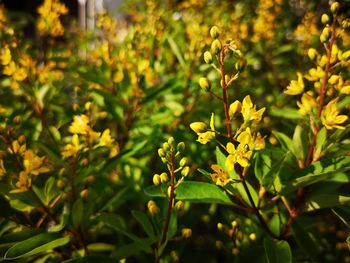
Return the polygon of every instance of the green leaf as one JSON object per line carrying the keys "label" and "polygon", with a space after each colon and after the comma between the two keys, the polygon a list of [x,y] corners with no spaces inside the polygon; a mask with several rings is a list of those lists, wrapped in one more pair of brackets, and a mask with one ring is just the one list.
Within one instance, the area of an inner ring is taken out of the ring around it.
{"label": "green leaf", "polygon": [[317,261],[317,256],[320,252],[320,250],[317,244],[313,235],[304,228],[302,226],[298,221],[299,220],[295,220],[292,224],[292,232],[295,239],[299,246],[304,252],[304,253],[310,257],[315,261]]}
{"label": "green leaf", "polygon": [[292,255],[289,244],[285,241],[283,240],[279,241],[275,241],[268,238],[264,239],[264,244],[266,260],[269,263],[277,263],[281,262],[286,263],[291,263],[292,261]]}
{"label": "green leaf", "polygon": [[282,108],[272,107],[271,108],[269,112],[271,116],[287,119],[296,120],[303,118],[301,116],[295,108],[286,107]]}
{"label": "green leaf", "polygon": [[14,245],[9,249],[7,251],[4,257],[4,259],[10,260],[22,258],[27,257],[43,252],[50,250],[54,248],[66,245],[70,240],[69,236],[57,238],[57,235],[45,234],[40,234],[30,238],[26,240],[20,242]]}
{"label": "green leaf", "polygon": [[255,165],[254,169],[255,175],[261,184],[265,187],[271,183],[271,181],[273,182],[272,178],[267,176],[271,170],[271,158],[269,152],[265,151],[260,151],[255,154]]}
{"label": "green leaf", "polygon": [[293,137],[293,152],[295,155],[297,159],[302,161],[305,160],[307,154],[308,148],[308,136],[304,127],[297,125],[294,132]]}
{"label": "green leaf", "polygon": [[59,153],[54,150],[54,148],[48,146],[41,142],[37,141],[33,143],[38,146],[47,156],[57,164],[60,165],[64,165],[65,163],[61,158]]}
{"label": "green leaf", "polygon": [[274,136],[275,135],[282,147],[283,148],[286,150],[291,152],[294,153],[293,141],[288,136],[283,133],[275,131],[273,131]]}
{"label": "green leaf", "polygon": [[111,227],[118,232],[126,236],[132,240],[136,242],[146,250],[148,251],[149,250],[148,245],[144,245],[144,240],[152,240],[154,243],[156,240],[155,238],[147,239],[142,239],[135,235],[127,231],[125,222],[121,216],[113,214],[105,214],[105,213],[100,215],[96,218],[97,222],[102,222]]}
{"label": "green leaf", "polygon": [[[185,181],[180,184],[176,190],[176,199],[179,200],[202,203],[218,203],[222,204],[233,205],[230,199],[227,195],[224,190],[217,186],[211,183],[191,181]],[[144,189],[145,194],[152,197],[165,197],[165,194],[161,191],[161,187],[157,186],[149,186]]]}
{"label": "green leaf", "polygon": [[172,37],[169,35],[167,38],[169,44],[173,52],[178,60],[180,64],[183,69],[186,69],[186,65],[185,60],[184,60],[180,50],[178,46]]}
{"label": "green leaf", "polygon": [[[140,241],[140,242],[135,242],[119,247],[116,253],[113,253],[113,258],[118,259],[128,258],[129,257],[137,254],[143,251],[144,251],[147,253],[152,253],[151,245],[155,242],[152,239],[148,238],[144,239],[140,239]],[[144,246],[140,246],[140,243],[144,244]]]}
{"label": "green leaf", "polygon": [[167,234],[167,238],[168,240],[172,238],[177,232],[178,228],[176,212],[174,211],[172,211],[170,219],[168,232]]}
{"label": "green leaf", "polygon": [[312,165],[298,171],[294,175],[295,179],[289,182],[282,188],[281,195],[287,194],[299,188],[307,186],[328,179],[333,175],[350,170],[350,157],[346,157],[344,158],[329,158],[316,162]]}
{"label": "green leaf", "polygon": [[84,215],[84,207],[83,200],[80,198],[74,202],[72,209],[72,213],[71,218],[73,227],[76,229],[80,226],[81,226],[83,221]]}
{"label": "green leaf", "polygon": [[348,226],[350,226],[350,208],[348,207],[343,206],[341,207],[337,207],[332,209],[332,212],[340,218],[342,222]]}
{"label": "green leaf", "polygon": [[311,211],[321,209],[334,207],[339,206],[350,203],[350,196],[343,196],[335,194],[318,194],[320,195],[310,196],[306,201],[305,206],[305,210],[307,211]]}
{"label": "green leaf", "polygon": [[134,210],[132,213],[133,217],[141,224],[144,230],[147,234],[150,237],[154,237],[155,235],[153,227],[147,215],[139,211]]}
{"label": "green leaf", "polygon": [[0,247],[4,246],[8,246],[13,244],[30,238],[39,234],[43,232],[43,230],[37,229],[25,229],[19,232],[10,233],[0,237]]}
{"label": "green leaf", "polygon": [[185,181],[180,184],[176,190],[176,199],[180,200],[184,200],[193,202],[208,203],[232,204],[231,200],[227,195],[224,190],[217,186],[211,183],[200,182],[190,181]]}
{"label": "green leaf", "polygon": [[62,263],[94,263],[98,262],[109,263],[116,263],[120,262],[116,259],[113,259],[109,257],[101,255],[89,255],[91,256],[87,256],[80,258],[71,259],[63,261]]}

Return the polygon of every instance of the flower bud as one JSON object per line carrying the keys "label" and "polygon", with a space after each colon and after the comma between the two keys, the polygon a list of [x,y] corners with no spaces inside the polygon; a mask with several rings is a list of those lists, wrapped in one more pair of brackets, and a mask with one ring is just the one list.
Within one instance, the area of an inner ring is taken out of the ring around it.
{"label": "flower bud", "polygon": [[318,54],[316,49],[312,48],[311,47],[308,51],[308,57],[311,58],[309,59],[313,61],[316,57],[317,55]]}
{"label": "flower bud", "polygon": [[243,238],[243,232],[242,231],[238,231],[237,234],[238,241],[239,240],[241,240],[242,242]]}
{"label": "flower bud", "polygon": [[340,6],[339,2],[334,2],[331,6],[330,8],[332,13],[335,14],[339,11]]}
{"label": "flower bud", "polygon": [[159,148],[158,151],[159,158],[160,156],[161,158],[166,156],[165,152],[163,148]]}
{"label": "flower bud", "polygon": [[92,184],[95,182],[95,177],[92,175],[90,175],[86,177],[85,180],[87,183]]}
{"label": "flower bud", "polygon": [[233,255],[238,256],[240,253],[239,249],[235,247],[236,248],[232,248],[232,251],[231,251]]}
{"label": "flower bud", "polygon": [[164,142],[166,143],[163,143],[163,150],[166,152],[168,152],[170,149],[171,148],[168,142]]}
{"label": "flower bud", "polygon": [[181,174],[181,175],[185,177],[189,174],[190,170],[191,169],[187,166],[186,166],[182,169]]}
{"label": "flower bud", "polygon": [[220,41],[221,40],[215,39],[211,44],[211,51],[213,54],[217,54],[221,51],[222,47],[222,45]]}
{"label": "flower bud", "polygon": [[225,83],[227,84],[230,80],[231,79],[229,75],[226,74],[225,77]]}
{"label": "flower bud", "polygon": [[321,20],[322,24],[326,25],[329,21],[330,20],[328,15],[327,14],[323,14],[321,18]]}
{"label": "flower bud", "polygon": [[229,108],[229,115],[231,119],[232,119],[234,115],[236,112],[240,112],[241,110],[241,102],[237,100],[231,104]]}
{"label": "flower bud", "polygon": [[86,199],[88,197],[89,191],[88,189],[85,189],[80,192],[80,197],[84,199]]}
{"label": "flower bud", "polygon": [[161,183],[161,179],[159,175],[157,174],[156,173],[153,177],[153,184],[155,185],[159,185]]}
{"label": "flower bud", "polygon": [[232,227],[234,228],[238,226],[238,221],[235,220],[231,222]]}
{"label": "flower bud", "polygon": [[192,230],[189,228],[184,228],[181,230],[181,234],[184,238],[188,238],[191,237],[192,233]]}
{"label": "flower bud", "polygon": [[223,227],[223,224],[221,223],[217,223],[217,229],[220,231],[222,231]]}
{"label": "flower bud", "polygon": [[167,195],[170,199],[171,193],[171,186],[169,186],[167,190]]}
{"label": "flower bud", "polygon": [[163,172],[160,176],[160,179],[161,183],[165,183],[169,180],[168,179],[167,173]]}
{"label": "flower bud", "polygon": [[149,213],[153,215],[157,214],[159,213],[159,209],[155,202],[152,200],[150,200],[147,205]]}
{"label": "flower bud", "polygon": [[161,160],[164,164],[167,163],[167,159],[164,157],[162,157]]}
{"label": "flower bud", "polygon": [[328,82],[333,85],[337,83],[339,81],[340,77],[339,75],[333,75],[329,78]]}
{"label": "flower bud", "polygon": [[217,26],[213,26],[212,28],[211,26],[210,33],[210,34],[213,39],[217,39],[219,37],[220,33],[219,28]]}
{"label": "flower bud", "polygon": [[206,77],[201,77],[199,80],[199,84],[201,89],[207,92],[210,91],[211,87],[211,85],[209,81]]}
{"label": "flower bud", "polygon": [[249,236],[249,238],[251,241],[255,241],[256,239],[256,234],[255,233],[251,233]]}
{"label": "flower bud", "polygon": [[342,54],[342,55],[341,59],[346,61],[347,60],[350,58],[350,50],[346,51]]}
{"label": "flower bud", "polygon": [[176,210],[180,211],[184,209],[184,202],[182,201],[178,201],[177,203],[176,201],[175,208]]}
{"label": "flower bud", "polygon": [[180,161],[179,163],[180,167],[183,167],[187,165],[188,163],[188,158],[187,157],[183,157]]}
{"label": "flower bud", "polygon": [[65,186],[65,182],[61,179],[57,180],[57,183],[56,184],[58,189],[60,189],[60,190],[64,188]]}
{"label": "flower bud", "polygon": [[168,142],[169,145],[173,148],[174,147],[174,143],[175,141],[173,137],[169,137]]}
{"label": "flower bud", "polygon": [[190,124],[190,128],[196,133],[198,134],[201,133],[205,132],[207,129],[207,125],[205,123],[201,122],[195,122]]}
{"label": "flower bud", "polygon": [[212,55],[210,52],[211,51],[206,51],[203,56],[204,58],[205,63],[207,64],[211,64],[213,60]]}
{"label": "flower bud", "polygon": [[179,142],[181,143],[178,143],[177,147],[177,151],[182,152],[185,150],[185,143],[183,142]]}

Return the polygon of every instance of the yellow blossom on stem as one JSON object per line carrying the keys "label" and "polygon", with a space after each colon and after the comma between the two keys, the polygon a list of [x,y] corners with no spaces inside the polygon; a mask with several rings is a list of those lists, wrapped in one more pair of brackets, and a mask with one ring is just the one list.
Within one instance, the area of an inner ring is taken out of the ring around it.
{"label": "yellow blossom on stem", "polygon": [[89,119],[86,115],[82,114],[83,115],[75,116],[74,115],[73,121],[68,130],[70,130],[68,131],[75,134],[79,134],[86,135],[90,127],[88,124],[89,123]]}
{"label": "yellow blossom on stem", "polygon": [[287,88],[284,92],[285,94],[290,95],[297,95],[301,94],[304,90],[304,86],[303,77],[301,73],[299,72],[297,72],[298,80],[292,80]]}
{"label": "yellow blossom on stem", "polygon": [[6,65],[8,65],[11,61],[12,58],[10,49],[8,47],[4,47],[0,52],[0,58],[1,64],[5,66]]}
{"label": "yellow blossom on stem", "polygon": [[41,173],[45,173],[50,171],[50,168],[46,166],[43,166],[43,162],[45,158],[46,157],[40,157],[35,154],[32,150],[27,150],[24,155],[24,159],[23,163],[25,168],[25,172],[29,174],[37,175]]}
{"label": "yellow blossom on stem", "polygon": [[18,182],[17,180],[16,187],[17,189],[10,192],[24,192],[28,191],[31,186],[31,179],[25,171],[21,171],[19,175]]}
{"label": "yellow blossom on stem", "polygon": [[211,177],[213,181],[215,184],[223,187],[231,181],[233,180],[231,179],[230,179],[229,175],[224,171],[222,167],[216,164],[212,164],[214,165],[211,165],[211,169],[215,172],[211,174]]}
{"label": "yellow blossom on stem", "polygon": [[316,100],[313,96],[313,94],[310,90],[302,95],[301,102],[297,102],[297,104],[299,108],[298,112],[302,115],[304,115],[304,116],[313,111],[313,109],[315,109],[317,108],[317,104]]}
{"label": "yellow blossom on stem", "polygon": [[210,123],[210,130],[206,131],[207,130],[207,126],[205,123],[201,122],[195,122],[190,124],[190,128],[197,133],[198,137],[197,141],[201,143],[201,144],[205,144],[209,142],[215,138],[214,116],[214,113],[212,113]]}
{"label": "yellow blossom on stem", "polygon": [[100,142],[99,142],[98,146],[111,146],[113,144],[114,140],[110,135],[110,129],[106,129],[102,134],[100,138]]}
{"label": "yellow blossom on stem", "polygon": [[228,171],[232,171],[234,169],[234,165],[237,163],[241,165],[243,167],[247,167],[249,163],[249,161],[252,155],[252,152],[246,144],[244,144],[240,143],[237,148],[236,150],[235,145],[229,142],[226,147],[226,149],[229,154],[226,160],[225,164]]}
{"label": "yellow blossom on stem", "polygon": [[260,121],[265,110],[265,107],[257,111],[256,109],[256,105],[253,104],[249,95],[245,97],[242,102],[241,112],[243,116],[244,122],[248,122],[253,121],[258,122]]}
{"label": "yellow blossom on stem", "polygon": [[330,101],[322,111],[321,116],[321,120],[323,125],[328,129],[338,128],[339,129],[345,129],[345,127],[340,125],[343,124],[348,118],[348,116],[344,115],[339,115],[340,110],[336,108],[338,107],[336,106],[337,102],[337,99],[333,99],[335,100]]}
{"label": "yellow blossom on stem", "polygon": [[65,157],[76,156],[81,148],[81,146],[79,144],[79,138],[77,134],[74,134],[72,137],[72,143],[65,146],[62,152],[62,155]]}

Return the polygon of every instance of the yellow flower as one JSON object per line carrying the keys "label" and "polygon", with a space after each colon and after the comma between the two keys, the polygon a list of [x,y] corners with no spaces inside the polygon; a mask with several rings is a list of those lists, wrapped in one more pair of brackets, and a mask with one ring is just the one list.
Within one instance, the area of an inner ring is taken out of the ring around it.
{"label": "yellow flower", "polygon": [[265,110],[265,107],[260,109],[261,110],[256,111],[256,105],[253,105],[253,104],[249,95],[243,99],[242,104],[241,112],[243,116],[244,122],[255,121],[255,122],[259,122],[260,121]]}
{"label": "yellow flower", "polygon": [[229,154],[226,160],[225,164],[228,171],[232,171],[234,169],[234,165],[237,163],[241,165],[243,167],[247,167],[249,163],[248,163],[252,155],[252,152],[247,144],[240,143],[237,148],[236,150],[235,146],[231,143],[227,143],[226,149]]}
{"label": "yellow flower", "polygon": [[86,115],[82,114],[84,115],[74,116],[73,121],[69,128],[69,132],[76,134],[79,134],[86,135],[89,129],[91,129],[88,124],[89,123],[89,119]]}
{"label": "yellow flower", "polygon": [[111,138],[110,133],[110,129],[106,129],[102,134],[98,146],[111,146],[113,144],[114,140],[114,139]]}
{"label": "yellow flower", "polygon": [[196,133],[199,134],[197,133],[202,133],[206,131],[207,129],[207,125],[205,123],[201,122],[195,122],[190,124],[190,128]]}
{"label": "yellow flower", "polygon": [[222,167],[216,164],[212,165],[211,164],[211,169],[215,172],[211,174],[211,177],[213,181],[215,184],[223,187],[231,181],[232,181],[229,176],[222,168]]}
{"label": "yellow flower", "polygon": [[113,158],[114,157],[119,153],[120,149],[118,145],[116,145],[110,148],[109,158]]}
{"label": "yellow flower", "polygon": [[4,160],[0,159],[0,177],[2,177],[6,174],[6,170],[4,166],[3,161]]}
{"label": "yellow flower", "polygon": [[76,156],[77,154],[81,148],[81,146],[79,144],[79,138],[77,134],[74,134],[72,137],[72,143],[65,146],[62,152],[62,155],[65,157]]}
{"label": "yellow flower", "polygon": [[24,155],[24,159],[23,163],[25,168],[25,172],[28,174],[30,174],[37,175],[41,173],[45,173],[50,171],[50,168],[46,166],[43,166],[43,159],[44,161],[45,157],[40,157],[35,154],[32,150],[27,150]]}
{"label": "yellow flower", "polygon": [[232,119],[234,115],[236,112],[240,112],[241,110],[241,102],[237,100],[231,104],[229,108],[229,115],[231,119]]}
{"label": "yellow flower", "polygon": [[6,65],[8,65],[11,61],[12,58],[10,49],[8,47],[4,47],[1,51],[0,54],[0,58],[1,64],[5,66]]}
{"label": "yellow flower", "polygon": [[337,105],[337,99],[333,99],[335,100],[330,101],[322,111],[321,116],[321,120],[324,126],[328,129],[338,128],[339,129],[345,129],[345,127],[340,125],[343,123],[348,119],[348,116],[344,115],[339,115],[339,111],[340,112],[337,108],[336,103]]}
{"label": "yellow flower", "polygon": [[215,138],[214,116],[214,113],[212,113],[210,123],[210,129],[209,131],[205,131],[207,130],[207,126],[205,123],[201,122],[195,122],[190,124],[190,128],[197,133],[198,137],[197,141],[201,143],[201,144],[205,144],[209,142]]}
{"label": "yellow flower", "polygon": [[199,134],[197,141],[201,143],[201,144],[205,144],[209,142],[215,138],[215,132],[209,131],[207,131],[207,132]]}
{"label": "yellow flower", "polygon": [[298,112],[302,115],[306,115],[311,112],[315,109],[317,108],[317,103],[314,97],[313,98],[313,94],[310,90],[302,95],[301,102],[297,102],[297,104],[299,108]]}
{"label": "yellow flower", "polygon": [[297,95],[301,94],[304,90],[304,86],[303,77],[301,73],[299,72],[297,72],[298,80],[292,80],[287,88],[284,92],[285,94],[290,95]]}
{"label": "yellow flower", "polygon": [[28,191],[31,186],[31,179],[25,171],[21,171],[19,175],[18,181],[17,181],[16,185],[17,189],[10,192],[24,192]]}
{"label": "yellow flower", "polygon": [[3,74],[8,76],[12,76],[16,70],[16,65],[14,61],[11,61],[10,63],[5,66],[3,70]]}

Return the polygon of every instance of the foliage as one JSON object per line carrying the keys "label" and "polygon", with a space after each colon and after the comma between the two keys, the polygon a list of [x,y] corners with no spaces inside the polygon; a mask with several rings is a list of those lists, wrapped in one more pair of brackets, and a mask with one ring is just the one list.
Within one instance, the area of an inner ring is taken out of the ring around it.
{"label": "foliage", "polygon": [[[153,262],[198,262],[348,262],[350,210],[350,196],[347,190],[350,182],[349,100],[350,26],[348,3],[308,1],[261,0],[257,1],[144,1],[126,0],[123,9],[126,18],[117,20],[105,12],[96,16],[95,31],[80,30],[67,16],[68,8],[58,0],[45,0],[38,9],[38,18],[28,21],[0,7],[0,256],[2,261],[27,262]],[[24,28],[34,20],[36,33],[31,39],[24,35]]]}

